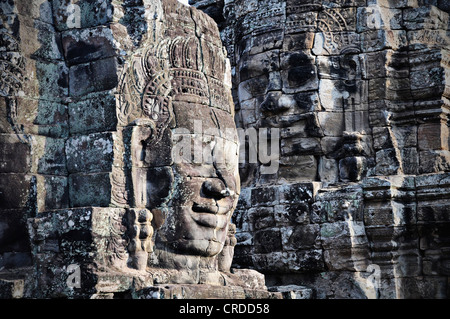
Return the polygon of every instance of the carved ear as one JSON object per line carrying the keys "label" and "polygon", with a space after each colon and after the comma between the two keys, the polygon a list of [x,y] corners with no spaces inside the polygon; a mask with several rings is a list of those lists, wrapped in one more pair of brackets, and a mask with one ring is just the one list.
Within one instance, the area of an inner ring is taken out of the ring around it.
{"label": "carved ear", "polygon": [[147,144],[151,143],[155,137],[156,133],[156,126],[154,122],[150,120],[146,119],[139,119],[132,122],[133,127],[131,140],[132,150],[132,157],[133,165],[140,167],[144,166],[145,158],[145,151]]}

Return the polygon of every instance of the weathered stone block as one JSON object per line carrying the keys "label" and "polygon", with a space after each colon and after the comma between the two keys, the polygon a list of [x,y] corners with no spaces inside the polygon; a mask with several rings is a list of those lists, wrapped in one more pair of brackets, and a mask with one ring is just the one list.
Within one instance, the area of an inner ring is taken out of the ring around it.
{"label": "weathered stone block", "polygon": [[248,216],[250,224],[249,231],[255,231],[267,228],[275,227],[274,211],[274,207],[258,207],[256,208],[252,208],[248,210]]}
{"label": "weathered stone block", "polygon": [[288,203],[297,204],[302,202],[307,203],[311,203],[315,196],[319,187],[320,183],[314,182],[309,183],[305,183],[287,184],[279,187],[280,199],[280,204],[290,204]]}
{"label": "weathered stone block", "polygon": [[37,176],[37,189],[38,187],[37,196],[37,208],[39,212],[56,209],[61,209],[69,207],[69,195],[68,178],[64,176],[51,176],[48,175],[44,176]]}
{"label": "weathered stone block", "polygon": [[394,199],[394,198],[400,201],[415,202],[415,177],[399,175],[401,176],[389,176],[371,177],[364,179],[362,186],[364,190],[364,197],[367,202],[378,201],[385,201]]}
{"label": "weathered stone block", "polygon": [[13,209],[14,208],[26,208],[26,211],[33,214],[47,210],[63,208],[68,207],[68,195],[67,178],[65,177],[22,174],[0,174],[0,182],[1,208]]}
{"label": "weathered stone block", "polygon": [[[360,56],[357,54],[347,54],[343,56],[317,56],[317,62],[318,70],[320,79],[345,80],[347,85],[352,81],[361,77],[362,72],[360,60]],[[340,85],[345,87],[346,85]]]}
{"label": "weathered stone block", "polygon": [[259,188],[255,188],[251,189],[251,202],[252,206],[258,206],[256,205],[267,206],[271,206],[277,204],[278,204],[278,193],[279,191],[277,187],[268,187],[266,188],[263,187]]}
{"label": "weathered stone block", "polygon": [[323,257],[324,255],[325,264],[330,271],[342,271],[346,270],[351,271],[361,271],[365,270],[370,263],[370,253],[368,248],[354,247],[356,248],[343,247],[329,250],[324,250]]}
{"label": "weathered stone block", "polygon": [[388,8],[409,8],[414,6],[418,4],[416,0],[399,0],[395,1],[389,0],[368,0],[367,3],[368,6],[372,6],[377,5],[381,7]]}
{"label": "weathered stone block", "polygon": [[417,195],[418,199],[426,201],[426,200],[433,199],[439,200],[440,199],[446,198],[448,194],[449,177],[448,173],[439,173],[441,174],[420,175],[415,177],[415,181],[417,189]]}
{"label": "weathered stone block", "polygon": [[314,44],[314,33],[312,32],[304,32],[306,33],[290,34],[285,36],[283,43],[283,51],[289,51],[291,52],[299,50],[305,50],[312,49]]}
{"label": "weathered stone block", "polygon": [[449,151],[437,150],[427,150],[419,152],[419,174],[435,173],[448,170],[450,166],[450,155]]}
{"label": "weathered stone block", "polygon": [[304,12],[299,12],[292,7],[287,7],[286,26],[286,34],[314,31],[316,28],[315,22],[317,21],[318,16],[318,12],[302,10]]}
{"label": "weathered stone block", "polygon": [[437,122],[439,123],[429,123],[421,124],[418,129],[418,146],[419,150],[423,151],[430,150],[448,150],[449,146],[449,130],[448,126],[444,123]]}
{"label": "weathered stone block", "polygon": [[326,221],[330,223],[335,222],[339,222],[351,220],[357,222],[363,222],[363,206],[362,190],[358,187],[351,187],[340,189],[330,187],[330,189],[322,189],[318,194],[312,206],[312,209],[314,213],[314,222],[320,223]]}
{"label": "weathered stone block", "polygon": [[[28,219],[28,225],[32,246],[39,251],[35,260],[39,275],[37,279],[42,288],[39,292],[41,297],[50,297],[58,295],[63,295],[72,297],[94,293],[96,284],[100,282],[99,277],[94,273],[100,269],[104,270],[108,267],[117,267],[116,270],[126,265],[128,255],[126,251],[126,243],[121,239],[125,232],[123,221],[126,211],[122,209],[90,207],[86,208],[54,211],[41,214],[36,218]],[[70,274],[74,272],[75,268],[79,270],[81,289],[75,289],[67,284],[70,279]],[[125,280],[116,278],[115,291],[120,291],[120,282]],[[97,289],[102,289],[100,284]]]}
{"label": "weathered stone block", "polygon": [[365,157],[355,156],[357,157],[347,157],[339,161],[339,176],[341,181],[360,181],[365,174],[367,167],[367,161]]}
{"label": "weathered stone block", "polygon": [[[63,30],[75,28],[84,28],[104,24],[112,21],[113,17],[113,5],[107,0],[100,0],[96,2],[88,1],[89,0],[78,1],[75,5],[74,3],[62,0],[58,0],[53,3],[53,18],[55,22],[55,25],[58,30]],[[119,9],[118,7],[114,9]]]}
{"label": "weathered stone block", "polygon": [[29,144],[24,140],[20,140],[17,135],[7,134],[1,134],[0,137],[0,173],[25,173],[29,172],[31,164],[31,148]]}
{"label": "weathered stone block", "polygon": [[[450,244],[449,240],[450,228],[450,223],[446,222],[437,222],[433,223],[426,223],[428,224],[421,223],[419,224],[418,231],[420,238],[420,249],[423,251],[428,252],[428,257],[434,253],[438,253],[440,249],[443,252],[447,251]],[[439,254],[436,258],[440,259],[442,257],[447,258],[446,255]]]}
{"label": "weathered stone block", "polygon": [[68,109],[70,124],[70,130],[72,134],[112,131],[117,126],[116,107],[116,101],[114,95],[108,91],[107,92],[93,93],[86,96],[83,100],[72,103],[69,103]]}
{"label": "weathered stone block", "polygon": [[34,176],[22,174],[6,173],[2,173],[0,176],[0,208],[10,209],[13,208],[22,208],[27,207],[28,204],[32,205],[33,196],[36,196],[35,191],[36,193],[36,180]]}
{"label": "weathered stone block", "polygon": [[90,205],[94,205],[100,207],[108,207],[111,201],[111,190],[110,173],[94,173],[90,174],[80,173],[69,175],[69,187],[70,207],[85,207]]}
{"label": "weathered stone block", "polygon": [[30,138],[33,154],[31,164],[31,172],[34,173],[49,175],[56,175],[63,176],[67,174],[65,150],[65,139],[59,138],[54,138],[35,135]]}
{"label": "weathered stone block", "polygon": [[370,30],[379,29],[396,30],[402,28],[402,10],[398,9],[390,8],[385,8],[381,6],[370,6],[366,7],[362,7],[358,8],[357,16],[358,18],[357,31],[362,32]]}
{"label": "weathered stone block", "polygon": [[53,22],[52,9],[51,3],[46,0],[38,0],[31,3],[29,2],[24,3],[19,1],[13,2],[5,2],[0,10],[0,13],[5,14],[17,13],[22,16],[29,18],[36,19],[50,24]]}
{"label": "weathered stone block", "polygon": [[417,127],[415,126],[393,126],[392,130],[395,136],[397,146],[401,149],[411,147],[417,147],[417,141],[418,143],[417,134]]}
{"label": "weathered stone block", "polygon": [[416,148],[405,148],[400,150],[402,160],[402,164],[403,172],[408,175],[414,175],[418,174],[419,168],[419,157],[418,152]]}
{"label": "weathered stone block", "polygon": [[306,287],[294,285],[288,285],[284,286],[280,286],[270,287],[267,289],[270,291],[282,292],[283,299],[312,299],[313,297],[313,293],[312,289]]}
{"label": "weathered stone block", "polygon": [[318,95],[317,92],[304,92],[306,93],[301,92],[294,95],[294,99],[296,103],[297,111],[298,112],[303,113],[317,111],[321,110],[320,100]]}
{"label": "weathered stone block", "polygon": [[301,249],[303,250],[308,249],[316,248],[317,250],[320,246],[320,233],[318,224],[312,224],[308,225],[299,225],[293,226],[281,227],[281,231],[282,243],[283,251],[295,251]]}
{"label": "weathered stone block", "polygon": [[25,283],[23,279],[1,279],[0,282],[0,288],[1,292],[0,294],[0,298],[5,299],[20,299],[24,297],[24,289]]}
{"label": "weathered stone block", "polygon": [[68,139],[65,146],[65,150],[67,158],[67,168],[70,173],[86,172],[107,172],[111,171],[114,152],[114,138],[112,133],[94,133],[89,135],[75,136]]}
{"label": "weathered stone block", "polygon": [[68,94],[68,88],[69,84],[68,69],[64,62],[30,61],[26,63],[25,74],[35,74],[35,77],[28,78],[28,81],[24,81],[22,88],[23,92],[27,92],[26,96],[32,98],[37,98],[43,100],[58,102],[64,102]]}
{"label": "weathered stone block", "polygon": [[268,74],[264,76],[256,77],[240,83],[238,89],[238,96],[240,102],[251,99],[258,96],[265,94],[267,89],[269,85],[269,79]]}
{"label": "weathered stone block", "polygon": [[[440,199],[442,200],[430,201],[419,201],[417,208],[417,221],[425,223],[431,223],[438,222],[436,223],[446,222],[450,222],[450,216],[447,214],[449,207],[447,199]],[[446,195],[442,195],[443,197]]]}
{"label": "weathered stone block", "polygon": [[267,229],[256,231],[254,234],[254,249],[255,253],[271,253],[278,252],[282,250],[282,244],[281,233],[280,229],[276,228]]}
{"label": "weathered stone block", "polygon": [[204,105],[194,105],[190,103],[185,103],[175,102],[174,105],[174,114],[183,114],[183,112],[188,112],[193,115],[192,117],[178,116],[175,115],[176,127],[181,129],[180,133],[187,134],[188,132],[191,134],[207,133],[211,134],[212,130],[218,130],[214,123],[212,119],[213,114],[210,108]]}
{"label": "weathered stone block", "polygon": [[304,155],[320,155],[322,152],[319,138],[315,138],[309,137],[303,138],[298,138],[283,139],[281,142],[281,156]]}
{"label": "weathered stone block", "polygon": [[432,47],[433,48],[440,48],[448,46],[448,43],[450,43],[450,39],[445,30],[414,30],[412,31],[408,31],[407,35],[410,46],[410,48],[419,49],[424,49]]}
{"label": "weathered stone block", "polygon": [[373,101],[386,99],[388,100],[399,101],[412,100],[413,96],[411,93],[411,87],[410,80],[407,78],[402,79],[388,78],[382,78],[376,79],[369,80],[369,100]]}
{"label": "weathered stone block", "polygon": [[397,156],[399,155],[393,147],[389,149],[384,149],[376,152],[376,166],[375,171],[377,175],[395,175],[398,173],[401,166],[401,159]]}
{"label": "weathered stone block", "polygon": [[288,182],[312,181],[316,180],[317,174],[317,161],[314,155],[294,155],[292,156],[283,156],[280,160],[280,166],[278,170],[278,177],[280,180],[284,180]]}
{"label": "weathered stone block", "polygon": [[393,143],[394,143],[392,136],[392,130],[388,127],[375,127],[372,129],[373,135],[373,141],[374,141],[373,145],[375,150],[379,150],[394,147]]}
{"label": "weathered stone block", "polygon": [[393,275],[393,259],[392,261],[393,252],[399,252],[395,254],[397,256],[410,253],[417,253],[419,241],[416,227],[406,226],[397,226],[389,227],[383,226],[385,227],[367,227],[366,229],[367,237],[371,245],[372,251],[372,260],[374,264],[378,264],[386,271],[382,272],[382,277],[388,277]]}
{"label": "weathered stone block", "polygon": [[278,226],[283,225],[287,225],[306,224],[309,222],[310,208],[308,203],[298,203],[300,204],[284,205],[276,205],[273,212],[275,221]]}
{"label": "weathered stone block", "polygon": [[438,64],[432,61],[427,61],[423,63],[426,67],[419,65],[411,68],[411,88],[413,96],[417,99],[430,99],[434,97],[439,98],[444,91],[445,81],[445,77],[444,68]]}
{"label": "weathered stone block", "polygon": [[372,30],[361,33],[361,40],[362,50],[365,52],[370,52],[379,51],[383,50],[388,49],[398,50],[407,45],[407,37],[406,31],[402,30]]}
{"label": "weathered stone block", "polygon": [[239,41],[237,48],[237,54],[246,54],[244,53],[253,54],[257,54],[268,50],[277,49],[281,48],[284,42],[283,40],[284,36],[284,29],[275,30],[266,32],[261,34],[255,34],[251,36],[247,36]]}
{"label": "weathered stone block", "polygon": [[[341,54],[341,51],[350,47],[350,50],[355,51],[359,51],[361,44],[361,35],[353,31],[337,31],[332,32],[328,31],[324,31],[316,33],[314,41],[314,46],[312,51],[316,56],[323,55],[337,55]],[[345,30],[345,26],[343,26],[344,30]]]}
{"label": "weathered stone block", "polygon": [[364,77],[369,79],[383,77],[404,78],[409,76],[409,58],[408,54],[404,52],[400,52],[391,50],[378,51],[380,52],[367,53],[365,56],[365,61],[367,69],[364,73]]}
{"label": "weathered stone block", "polygon": [[109,90],[115,88],[118,83],[118,77],[117,73],[118,71],[116,58],[107,58],[104,59],[88,63],[76,65],[70,68],[70,96],[75,97],[83,96],[89,93]]}
{"label": "weathered stone block", "polygon": [[72,29],[62,33],[62,43],[64,50],[64,56],[69,65],[91,62],[95,60],[113,57],[116,55],[113,35],[110,28],[101,26],[102,27],[97,27],[82,29]]}
{"label": "weathered stone block", "polygon": [[[40,100],[18,97],[16,97],[14,103],[17,109],[17,111],[13,121],[15,126],[20,126],[23,134],[40,135],[58,138],[63,138],[67,137],[69,132],[68,121],[67,106],[61,103],[44,100]],[[7,106],[5,99],[0,99],[0,112],[1,116],[0,125],[0,132],[5,133],[14,133],[11,123],[11,117],[7,114],[10,106]]]}
{"label": "weathered stone block", "polygon": [[334,183],[338,181],[339,177],[338,162],[334,159],[330,159],[324,156],[323,155],[320,159],[319,163],[318,170],[319,177],[321,182],[332,183]]}
{"label": "weathered stone block", "polygon": [[273,50],[249,56],[240,63],[239,68],[239,77],[240,81],[244,81],[250,78],[260,76],[280,69],[279,60],[279,50]]}
{"label": "weathered stone block", "polygon": [[191,194],[187,193],[187,188],[194,189],[200,191],[202,183],[198,180],[189,182],[188,187],[184,186],[185,185],[179,187],[186,187],[186,189],[180,191],[173,195],[171,189],[175,181],[174,173],[171,167],[141,168],[133,168],[132,173],[133,178],[134,200],[135,207],[147,207],[151,209],[161,207],[167,204],[171,199],[175,201],[188,201]]}
{"label": "weathered stone block", "polygon": [[[344,114],[341,112],[318,112],[317,115],[320,126],[322,129],[325,136],[335,136],[337,137],[342,136],[344,129],[345,131],[344,122]],[[320,98],[323,99],[323,97]]]}
{"label": "weathered stone block", "polygon": [[[43,100],[39,100],[36,107],[36,111],[32,114],[36,115],[31,126],[36,128],[29,133],[37,135],[42,135],[55,138],[66,138],[69,133],[69,119],[68,115],[67,106],[64,104],[56,102],[52,102]],[[29,99],[20,104],[34,104]]]}
{"label": "weathered stone block", "polygon": [[238,206],[236,207],[249,208],[250,208],[252,204],[251,203],[251,199],[252,189],[250,188],[242,188],[240,194],[238,201]]}
{"label": "weathered stone block", "polygon": [[271,273],[275,272],[280,273],[297,273],[323,271],[325,267],[323,260],[323,251],[320,249],[313,249],[309,250],[301,250],[286,252],[277,252],[266,254],[254,254],[252,257],[254,267],[266,272]]}
{"label": "weathered stone block", "polygon": [[0,232],[0,253],[9,252],[26,252],[30,250],[29,240],[26,223],[27,215],[28,215],[26,209],[0,209],[0,229],[2,229],[2,232]]}
{"label": "weathered stone block", "polygon": [[375,203],[364,209],[364,221],[365,225],[370,226],[398,226],[411,225],[416,223],[416,207],[415,203],[404,203],[393,201],[387,203]]}
{"label": "weathered stone block", "polygon": [[403,24],[407,30],[429,30],[438,29],[447,30],[448,26],[449,19],[448,15],[443,11],[439,10],[436,6],[422,6],[418,8],[413,8],[403,10]]}
{"label": "weathered stone block", "polygon": [[341,137],[323,137],[320,142],[321,142],[321,147],[323,151],[323,153],[332,156],[331,154],[338,151],[342,146],[342,142],[343,138]]}
{"label": "weathered stone block", "polygon": [[[280,134],[281,138],[284,139],[295,137],[308,137],[307,126],[306,120],[301,120],[293,124],[293,126],[284,128],[281,129]],[[286,159],[283,158],[279,160],[283,161],[281,162],[290,162],[288,158]]]}
{"label": "weathered stone block", "polygon": [[20,20],[21,54],[26,57],[34,60],[49,61],[63,61],[62,48],[60,34],[56,32],[52,24],[38,20],[27,19],[29,17],[20,17],[19,20]]}
{"label": "weathered stone block", "polygon": [[[318,18],[327,23],[327,21],[329,26],[327,31],[336,31],[338,32],[343,30],[348,31],[356,31],[357,17],[357,7],[337,8],[327,8],[325,7],[323,11],[319,13]],[[340,18],[338,17],[345,17],[345,22],[336,23],[335,21]]]}
{"label": "weathered stone block", "polygon": [[344,84],[347,82],[341,80],[321,79],[319,85],[319,96],[321,105],[325,111],[341,112],[345,109],[358,111],[360,110],[368,110],[367,99],[367,90],[370,89],[366,81],[354,80],[349,81],[349,85]]}

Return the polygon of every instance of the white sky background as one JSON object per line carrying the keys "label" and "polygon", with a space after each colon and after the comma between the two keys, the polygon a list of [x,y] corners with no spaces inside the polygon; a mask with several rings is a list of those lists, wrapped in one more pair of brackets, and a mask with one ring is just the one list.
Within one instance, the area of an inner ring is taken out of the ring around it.
{"label": "white sky background", "polygon": [[180,2],[186,5],[188,5],[188,0],[177,0]]}

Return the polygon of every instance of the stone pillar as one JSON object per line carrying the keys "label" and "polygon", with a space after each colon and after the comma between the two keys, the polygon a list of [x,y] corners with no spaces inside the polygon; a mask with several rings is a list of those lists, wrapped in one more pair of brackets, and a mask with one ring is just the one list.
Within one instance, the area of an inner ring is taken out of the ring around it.
{"label": "stone pillar", "polygon": [[26,219],[47,210],[65,208],[69,206],[67,162],[65,156],[65,141],[69,135],[69,130],[67,100],[69,88],[69,71],[64,59],[59,30],[53,26],[52,7],[50,1],[33,1],[32,3],[20,1],[4,1],[0,6],[1,21],[0,32],[2,46],[1,63],[2,76],[0,80],[0,145],[1,153],[0,176],[0,222],[2,230],[0,237],[0,268],[19,268],[31,265],[29,240],[26,229]]}

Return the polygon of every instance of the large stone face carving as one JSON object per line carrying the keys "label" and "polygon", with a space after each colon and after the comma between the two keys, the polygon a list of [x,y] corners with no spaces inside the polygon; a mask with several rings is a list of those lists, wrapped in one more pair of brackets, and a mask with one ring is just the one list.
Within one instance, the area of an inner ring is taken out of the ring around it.
{"label": "large stone face carving", "polygon": [[[194,1],[190,3],[210,14],[220,23],[222,37],[231,60],[237,126],[244,129],[280,129],[279,148],[279,169],[273,174],[264,174],[265,162],[248,160],[241,165],[242,191],[234,221],[237,227],[236,265],[253,267],[266,274],[269,284],[301,284],[314,287],[317,298],[441,298],[447,296],[446,288],[448,255],[445,251],[449,226],[438,212],[449,208],[441,203],[447,196],[431,185],[441,179],[446,180],[449,172],[448,117],[448,5],[441,1],[336,0],[332,1],[285,0],[281,1]],[[431,228],[441,242],[428,245]],[[433,199],[424,195],[429,191]],[[426,209],[430,214],[424,219]]]}
{"label": "large stone face carving", "polygon": [[[155,234],[156,263],[161,267],[172,266],[176,255],[181,255],[183,259],[191,259],[195,256],[214,257],[222,251],[227,237],[231,216],[236,206],[240,186],[238,171],[238,141],[232,111],[230,87],[226,80],[228,70],[220,43],[198,38],[195,34],[182,36],[175,33],[173,37],[169,34],[165,39],[156,45],[145,46],[144,52],[131,58],[130,66],[124,70],[120,85],[119,121],[123,126],[124,143],[122,147],[130,152],[130,164],[117,171],[119,175],[128,176],[131,183],[128,188],[125,183],[113,191],[121,194],[132,188],[132,195],[126,204],[147,210],[154,220]],[[150,247],[146,252],[152,252],[154,248]]]}

